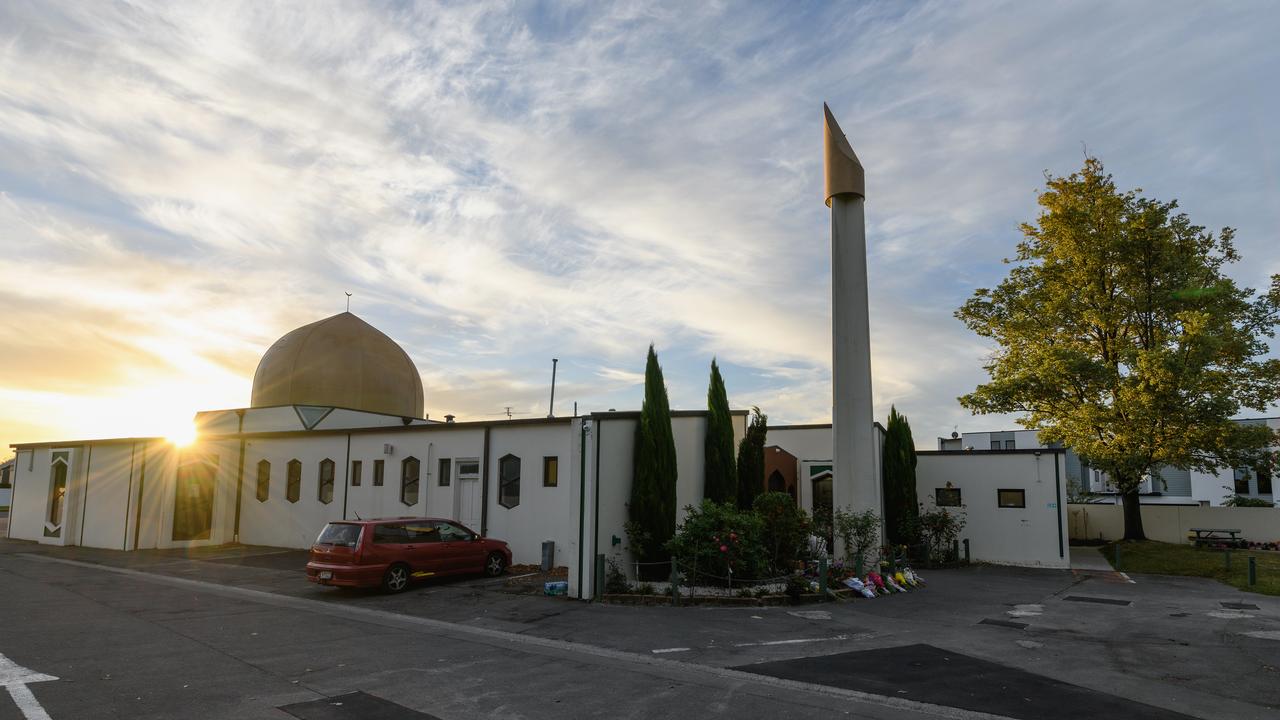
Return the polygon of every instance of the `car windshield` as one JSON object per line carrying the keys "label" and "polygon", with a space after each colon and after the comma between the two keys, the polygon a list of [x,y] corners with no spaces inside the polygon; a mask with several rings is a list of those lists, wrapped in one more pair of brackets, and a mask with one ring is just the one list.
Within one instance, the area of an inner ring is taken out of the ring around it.
{"label": "car windshield", "polygon": [[338,523],[331,523],[326,526],[317,539],[317,544],[324,544],[338,546],[354,547],[357,543],[360,533],[360,526],[352,524]]}

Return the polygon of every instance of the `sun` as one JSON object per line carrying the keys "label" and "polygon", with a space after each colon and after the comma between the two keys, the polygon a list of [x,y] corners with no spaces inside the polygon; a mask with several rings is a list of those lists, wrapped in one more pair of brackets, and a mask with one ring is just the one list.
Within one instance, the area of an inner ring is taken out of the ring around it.
{"label": "sun", "polygon": [[197,440],[197,432],[194,423],[188,422],[176,424],[165,436],[166,440],[178,448],[189,446]]}

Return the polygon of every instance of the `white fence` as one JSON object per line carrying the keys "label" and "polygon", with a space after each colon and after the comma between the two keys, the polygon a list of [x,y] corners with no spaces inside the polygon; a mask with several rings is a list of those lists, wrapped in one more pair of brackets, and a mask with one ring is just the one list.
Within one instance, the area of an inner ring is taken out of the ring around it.
{"label": "white fence", "polygon": [[[1242,530],[1242,537],[1250,541],[1269,542],[1280,540],[1280,509],[1275,508],[1142,505],[1144,531],[1148,539],[1170,543],[1186,543],[1190,528],[1225,528]],[[1124,536],[1123,507],[1117,504],[1072,504],[1067,507],[1070,539],[1105,540],[1117,540]]]}

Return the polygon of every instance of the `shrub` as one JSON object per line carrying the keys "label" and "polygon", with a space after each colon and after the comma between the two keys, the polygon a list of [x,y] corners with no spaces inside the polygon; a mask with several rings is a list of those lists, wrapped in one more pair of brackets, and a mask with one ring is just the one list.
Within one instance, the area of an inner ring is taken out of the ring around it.
{"label": "shrub", "polygon": [[718,504],[705,499],[700,506],[686,508],[686,518],[666,546],[692,584],[700,581],[697,575],[710,575],[718,578],[759,579],[767,566],[766,555],[762,541],[763,524],[759,516],[752,512],[741,512],[731,503]]}
{"label": "shrub", "polygon": [[880,532],[881,522],[878,514],[872,509],[855,512],[848,508],[839,508],[833,512],[833,526],[834,536],[840,539],[844,547],[846,558],[852,563],[857,563],[860,557],[865,564],[874,560],[872,550],[880,546]]}
{"label": "shrub", "polygon": [[625,574],[617,562],[611,559],[607,563],[604,587],[604,592],[610,594],[624,594],[629,592],[630,588]]}
{"label": "shrub", "polygon": [[952,551],[954,543],[965,526],[966,520],[963,514],[950,512],[944,508],[936,508],[926,512],[922,508],[919,519],[922,538],[925,542],[930,561],[942,563],[954,559]]}
{"label": "shrub", "polygon": [[765,552],[768,571],[775,574],[789,574],[795,562],[807,548],[807,540],[812,527],[807,514],[799,508],[789,494],[781,492],[769,492],[757,496],[753,504],[753,512],[759,516],[763,525],[762,541]]}

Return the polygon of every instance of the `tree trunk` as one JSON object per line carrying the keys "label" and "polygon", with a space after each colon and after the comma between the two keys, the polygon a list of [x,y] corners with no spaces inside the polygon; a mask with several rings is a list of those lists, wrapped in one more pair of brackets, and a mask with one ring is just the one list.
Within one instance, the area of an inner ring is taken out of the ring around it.
{"label": "tree trunk", "polygon": [[1136,487],[1125,492],[1122,497],[1123,503],[1124,529],[1123,540],[1145,540],[1141,510],[1141,504],[1138,490]]}

